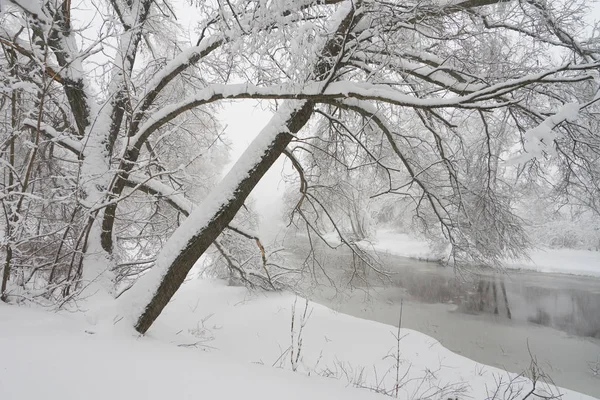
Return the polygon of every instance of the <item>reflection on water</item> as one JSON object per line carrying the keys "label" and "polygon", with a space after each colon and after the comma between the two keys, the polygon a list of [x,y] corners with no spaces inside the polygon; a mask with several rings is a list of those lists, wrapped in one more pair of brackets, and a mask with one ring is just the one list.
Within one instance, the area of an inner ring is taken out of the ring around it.
{"label": "reflection on water", "polygon": [[559,329],[580,336],[600,338],[600,279],[528,272],[493,273],[493,271],[458,275],[451,269],[428,263],[400,261],[400,258],[387,256],[382,259],[385,265],[394,266],[393,284],[403,289],[409,296],[418,301],[432,303],[448,303],[457,304],[459,312],[472,313],[489,313],[505,318],[534,323]]}
{"label": "reflection on water", "polygon": [[[456,304],[458,312],[477,314],[492,314],[502,318],[532,323],[555,328],[580,336],[600,338],[600,279],[596,278],[529,272],[509,272],[503,273],[488,271],[456,273],[452,268],[446,268],[434,263],[423,262],[390,255],[379,255],[379,262],[392,273],[389,280],[380,280],[378,275],[358,263],[347,250],[333,250],[320,247],[319,252],[319,265],[325,268],[320,271],[327,275],[327,279],[321,279],[330,283],[334,281],[343,282],[340,286],[372,286],[391,285],[400,288],[398,300],[403,297],[426,303],[445,303]],[[307,253],[301,250],[302,245],[296,242],[297,255]]]}
{"label": "reflection on water", "polygon": [[543,325],[551,326],[578,335],[600,338],[600,294],[571,289],[557,290],[535,287],[520,288],[521,292],[514,292],[515,301],[523,301],[521,306],[528,321]]}

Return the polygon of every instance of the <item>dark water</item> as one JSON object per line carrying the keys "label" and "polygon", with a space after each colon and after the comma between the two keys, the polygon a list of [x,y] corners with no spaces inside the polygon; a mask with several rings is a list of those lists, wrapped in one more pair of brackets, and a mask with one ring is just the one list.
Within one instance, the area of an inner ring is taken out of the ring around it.
{"label": "dark water", "polygon": [[391,283],[404,291],[413,299],[429,303],[446,303],[457,304],[459,312],[475,314],[493,314],[503,318],[532,323],[559,329],[578,336],[600,338],[600,279],[565,275],[515,271],[503,273],[484,271],[476,273],[456,273],[453,269],[441,267],[436,264],[404,260],[398,257],[385,256],[382,262],[395,272],[391,277]]}
{"label": "dark water", "polygon": [[[490,270],[468,271],[458,271],[438,264],[389,255],[378,255],[378,265],[390,273],[384,277],[358,262],[347,249],[332,250],[321,246],[317,248],[318,268],[314,266],[314,260],[308,260],[313,266],[312,273],[321,283],[330,283],[330,278],[342,288],[350,286],[356,287],[383,286],[398,288],[398,299],[405,298],[424,303],[456,304],[458,312],[470,314],[491,314],[507,320],[520,321],[555,328],[577,336],[600,338],[600,278],[521,271],[510,271],[502,272]],[[298,260],[301,254],[305,254],[303,243],[298,241],[294,253]]]}

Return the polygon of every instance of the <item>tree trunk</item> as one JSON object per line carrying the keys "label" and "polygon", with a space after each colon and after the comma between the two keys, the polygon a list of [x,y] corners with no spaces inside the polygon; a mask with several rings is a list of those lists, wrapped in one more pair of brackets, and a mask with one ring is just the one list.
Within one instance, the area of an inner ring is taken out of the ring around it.
{"label": "tree trunk", "polygon": [[7,301],[6,293],[7,283],[9,279],[10,275],[10,268],[12,257],[12,249],[10,244],[7,244],[5,261],[4,265],[1,285],[0,290],[0,301]]}
{"label": "tree trunk", "polygon": [[[16,90],[12,92],[11,99],[11,128],[12,128],[9,146],[8,162],[10,167],[8,170],[8,182],[7,199],[11,199],[10,194],[13,190],[14,181],[15,151],[15,141],[18,122],[17,111],[17,104],[19,101],[19,97]],[[12,255],[12,247],[11,243],[13,232],[12,224],[13,220],[13,215],[9,214],[10,207],[4,206],[7,221],[6,230],[6,239],[7,239],[5,260],[0,288],[0,301],[6,301],[7,299],[6,292],[8,280],[9,280],[11,271]],[[11,54],[13,61],[16,59],[16,55],[13,50]],[[14,61],[12,63],[11,69],[14,73]]]}
{"label": "tree trunk", "polygon": [[[311,101],[303,101],[298,108],[285,110],[289,114],[277,113],[241,157],[222,183],[213,190],[215,197],[206,199],[195,214],[200,216],[204,213],[210,213],[199,220],[202,224],[183,244],[178,243],[182,238],[172,237],[162,250],[154,270],[158,273],[163,273],[162,269],[166,268],[157,288],[152,290],[150,299],[137,320],[135,327],[138,332],[145,333],[160,314],[183,282],[191,268],[234,217],[244,203],[247,197],[263,176],[285,150],[295,134],[308,122],[313,112],[315,104]],[[344,50],[345,36],[362,17],[355,17],[356,8],[361,2],[348,1],[344,3],[345,12],[340,20],[332,21],[333,37],[324,44],[319,58],[314,66],[313,75],[317,80],[323,81],[323,88],[328,85],[338,65],[337,58]],[[173,242],[177,253],[173,260],[169,259],[169,242]],[[167,258],[168,265],[159,265],[161,256]],[[232,182],[227,182],[230,177],[238,181],[231,188]],[[254,160],[254,165],[248,165],[247,157]],[[285,103],[281,108],[291,106]],[[196,228],[188,224],[186,228]],[[258,153],[261,157],[256,160]]]}
{"label": "tree trunk", "polygon": [[194,264],[232,220],[244,203],[247,197],[262,177],[275,162],[283,152],[292,139],[292,133],[297,133],[308,121],[312,113],[314,104],[306,101],[301,107],[290,115],[285,124],[286,129],[277,134],[262,155],[259,162],[251,169],[234,190],[230,199],[215,212],[209,223],[190,238],[168,268],[163,278],[150,301],[146,306],[136,323],[135,327],[138,332],[145,333],[159,315],[181,285]]}
{"label": "tree trunk", "polygon": [[504,281],[501,281],[500,283],[503,296],[505,305],[507,312],[507,317],[510,319],[512,319],[512,315],[509,304],[508,300],[507,295],[506,289]]}

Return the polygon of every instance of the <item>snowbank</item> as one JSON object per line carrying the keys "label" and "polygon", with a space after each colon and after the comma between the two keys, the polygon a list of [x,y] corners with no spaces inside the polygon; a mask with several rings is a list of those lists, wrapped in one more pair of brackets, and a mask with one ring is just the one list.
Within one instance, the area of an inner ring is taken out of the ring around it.
{"label": "snowbank", "polygon": [[583,250],[561,249],[547,249],[535,249],[531,251],[529,255],[532,260],[524,260],[508,263],[506,268],[515,269],[524,269],[545,272],[580,275],[600,277],[600,252]]}
{"label": "snowbank", "polygon": [[[600,252],[581,250],[542,248],[532,250],[529,254],[530,260],[513,260],[504,262],[507,269],[523,269],[544,272],[591,276],[600,277]],[[415,238],[408,235],[386,230],[378,231],[373,243],[365,243],[364,248],[370,248],[378,252],[423,260],[435,260],[439,259],[427,241]]]}
{"label": "snowbank", "polygon": [[[415,238],[408,235],[388,230],[378,230],[375,238],[371,240],[367,239],[355,243],[366,251],[372,251],[405,257],[428,261],[437,261],[440,257],[435,255],[435,253],[428,242],[424,240]],[[341,241],[337,232],[332,231],[321,236],[331,246],[341,246]]]}
{"label": "snowbank", "polygon": [[440,259],[435,253],[430,244],[424,240],[412,237],[406,234],[402,234],[387,230],[379,230],[373,242],[362,241],[361,246],[366,250],[373,250],[377,252],[428,261],[436,261]]}
{"label": "snowbank", "polygon": [[0,353],[3,361],[0,367],[0,398],[9,400],[71,400],[142,399],[146,400],[185,399],[248,399],[277,400],[286,399],[311,400],[343,398],[348,399],[375,399],[377,395],[345,388],[341,383],[321,378],[312,378],[277,369],[232,361],[217,351],[213,354],[179,347],[147,338],[136,338],[130,335],[99,333],[72,318],[47,313],[2,305],[0,309]]}
{"label": "snowbank", "polygon": [[[243,288],[233,288],[217,282],[195,280],[184,285],[146,337],[139,337],[120,319],[100,321],[93,325],[85,321],[81,314],[52,314],[37,310],[0,305],[0,352],[3,361],[0,367],[0,399],[7,399],[149,399],[223,398],[270,399],[357,399],[384,398],[368,390],[344,387],[355,385],[390,390],[400,379],[399,398],[417,398],[446,399],[454,394],[461,398],[485,399],[499,381],[506,382],[514,376],[498,369],[484,366],[447,350],[431,337],[406,329],[401,330],[399,370],[395,369],[396,344],[394,327],[335,313],[325,307],[310,303],[303,319],[305,302],[289,294],[253,295]],[[564,400],[589,400],[593,398],[562,389]],[[291,328],[292,306],[296,302],[294,333]],[[519,378],[517,384],[528,388],[529,382]],[[297,373],[289,371],[294,363]]]}

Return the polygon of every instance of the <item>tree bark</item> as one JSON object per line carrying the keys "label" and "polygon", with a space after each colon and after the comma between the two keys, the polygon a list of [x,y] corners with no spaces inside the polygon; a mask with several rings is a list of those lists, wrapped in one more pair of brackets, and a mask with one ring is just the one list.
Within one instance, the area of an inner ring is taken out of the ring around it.
{"label": "tree bark", "polygon": [[[10,167],[8,170],[8,183],[7,198],[10,199],[10,194],[14,189],[13,187],[15,179],[14,175],[15,157],[15,133],[17,129],[18,121],[17,112],[17,105],[19,98],[17,91],[13,91],[11,98],[11,134],[9,146],[8,162]],[[13,233],[13,215],[9,214],[10,207],[4,206],[6,217],[6,237],[7,241],[6,248],[5,260],[0,288],[0,301],[7,301],[6,291],[11,272],[12,254],[12,246],[11,242]],[[16,55],[13,50],[8,53],[12,56],[11,71],[14,72]]]}
{"label": "tree bark", "polygon": [[270,167],[274,164],[290,142],[294,134],[298,132],[309,120],[315,105],[311,102],[305,102],[302,107],[294,112],[286,122],[286,128],[276,136],[257,164],[248,172],[247,177],[240,182],[231,199],[218,210],[208,224],[189,240],[183,249],[172,262],[150,302],[145,308],[136,323],[135,327],[138,332],[145,333],[156,319],[181,285],[194,264],[232,220],[243,205],[247,197]]}

